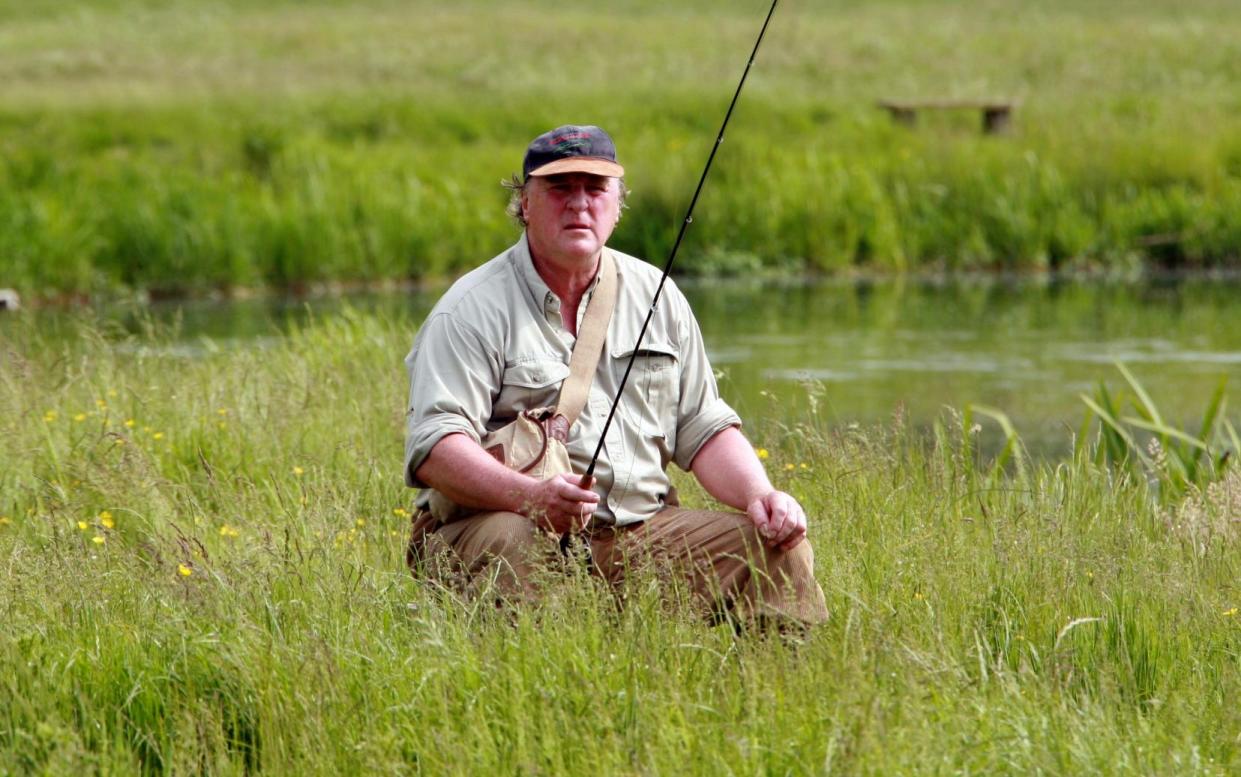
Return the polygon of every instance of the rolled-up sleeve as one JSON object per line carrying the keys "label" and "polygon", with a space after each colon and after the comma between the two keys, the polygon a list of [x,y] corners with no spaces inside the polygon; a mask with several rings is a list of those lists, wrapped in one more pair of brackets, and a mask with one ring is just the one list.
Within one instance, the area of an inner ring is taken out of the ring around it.
{"label": "rolled-up sleeve", "polygon": [[416,478],[415,473],[438,441],[450,434],[463,432],[478,443],[485,431],[486,420],[490,418],[494,387],[499,385],[503,368],[503,359],[489,349],[476,331],[446,312],[433,316],[425,322],[405,362],[410,378],[410,391],[406,414],[405,479],[406,486],[424,488],[428,486]]}
{"label": "rolled-up sleeve", "polygon": [[678,317],[680,348],[680,391],[678,407],[678,419],[674,460],[681,469],[688,471],[697,452],[715,435],[728,427],[741,427],[741,418],[720,396],[714,373],[709,363],[699,327],[687,302],[678,293],[677,298],[684,304],[684,309]]}

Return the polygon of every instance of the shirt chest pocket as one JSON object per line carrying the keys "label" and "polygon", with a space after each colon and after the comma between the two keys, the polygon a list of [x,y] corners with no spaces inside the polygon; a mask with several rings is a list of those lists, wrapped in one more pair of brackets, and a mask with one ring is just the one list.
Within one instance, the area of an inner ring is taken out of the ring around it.
{"label": "shirt chest pocket", "polygon": [[665,437],[670,442],[674,442],[677,424],[680,389],[680,366],[678,350],[669,343],[655,341],[643,343],[636,353],[630,348],[612,354],[618,372],[617,377],[618,382],[630,358],[634,357],[634,364],[625,389],[626,407],[640,418],[645,434]]}
{"label": "shirt chest pocket", "polygon": [[569,373],[569,366],[554,359],[526,359],[506,365],[499,394],[494,403],[493,419],[511,419],[524,410],[554,406],[559,398],[561,385]]}

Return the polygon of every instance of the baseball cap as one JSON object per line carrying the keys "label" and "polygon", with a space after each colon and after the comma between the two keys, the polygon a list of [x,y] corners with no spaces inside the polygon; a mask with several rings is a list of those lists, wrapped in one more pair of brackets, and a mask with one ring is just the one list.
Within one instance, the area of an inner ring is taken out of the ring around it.
{"label": "baseball cap", "polygon": [[615,146],[610,136],[596,125],[565,125],[549,131],[535,138],[528,147],[523,161],[523,175],[527,179],[533,176],[545,176],[571,172],[580,172],[611,177],[622,177],[625,169],[617,163]]}

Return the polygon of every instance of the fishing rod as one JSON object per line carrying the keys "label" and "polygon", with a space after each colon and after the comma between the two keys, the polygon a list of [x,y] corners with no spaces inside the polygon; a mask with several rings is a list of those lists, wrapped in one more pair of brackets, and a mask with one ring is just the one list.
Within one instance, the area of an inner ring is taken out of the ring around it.
{"label": "fishing rod", "polygon": [[615,414],[640,347],[656,308],[661,294],[680,245],[693,218],[693,212],[717,152],[724,139],[724,134],[747,77],[779,0],[773,0],[721,126],[664,268],[662,275],[622,377],[597,445],[588,467],[580,482],[582,488],[589,488],[598,458],[602,450],[607,432]]}

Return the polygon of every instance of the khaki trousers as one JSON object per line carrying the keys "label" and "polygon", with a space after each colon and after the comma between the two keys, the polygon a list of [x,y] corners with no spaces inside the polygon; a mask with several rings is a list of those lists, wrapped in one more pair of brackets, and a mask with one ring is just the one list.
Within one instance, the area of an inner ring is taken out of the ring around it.
{"label": "khaki trousers", "polygon": [[[694,598],[717,614],[730,613],[743,619],[772,618],[810,624],[820,623],[828,617],[823,593],[813,575],[813,552],[807,540],[788,551],[768,549],[749,517],[738,513],[668,507],[643,523],[589,531],[580,538],[590,544],[591,572],[611,584],[621,584],[627,575],[647,567],[684,578]],[[538,580],[562,561],[559,537],[536,527],[529,518],[509,511],[480,514],[439,526],[425,513],[416,514],[408,557],[413,573],[428,572],[469,588],[494,577],[499,590],[507,596],[522,599],[538,598]]]}

